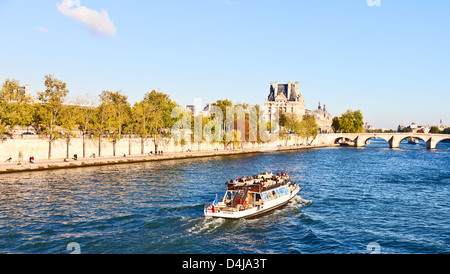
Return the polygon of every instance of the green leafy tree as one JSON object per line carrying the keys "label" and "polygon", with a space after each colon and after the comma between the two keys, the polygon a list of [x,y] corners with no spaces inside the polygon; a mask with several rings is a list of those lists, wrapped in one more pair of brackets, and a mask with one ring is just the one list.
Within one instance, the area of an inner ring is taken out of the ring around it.
{"label": "green leafy tree", "polygon": [[301,138],[307,139],[307,142],[310,143],[309,138],[315,139],[319,132],[319,128],[315,119],[314,115],[309,114],[305,114],[304,116],[303,114],[302,120],[300,123],[300,127],[299,134]]}
{"label": "green leafy tree", "polygon": [[444,134],[450,134],[450,127],[448,127],[446,128],[441,132]]}
{"label": "green leafy tree", "polygon": [[131,108],[127,100],[127,96],[122,94],[121,91],[111,92],[113,91],[103,91],[100,95],[100,106],[98,107],[97,122],[94,128],[95,134],[99,140],[99,156],[101,156],[101,140],[102,136],[112,140],[113,146],[113,156],[116,156],[116,142],[121,139],[123,130],[126,124],[130,122]]}
{"label": "green leafy tree", "polygon": [[340,131],[341,129],[343,133],[360,133],[364,132],[363,125],[364,124],[363,120],[363,116],[360,110],[352,111],[353,110],[348,110],[344,113],[343,113],[340,119]]}
{"label": "green leafy tree", "polygon": [[301,131],[301,121],[299,121],[296,115],[292,113],[284,114],[286,113],[280,113],[280,117],[279,122],[280,127],[279,134],[280,138],[285,140],[285,145],[287,145],[288,140],[290,140],[293,134],[299,134]]}
{"label": "green leafy tree", "polygon": [[45,90],[41,92],[38,92],[38,100],[40,100],[42,104],[40,108],[38,109],[40,120],[39,122],[41,129],[39,133],[47,138],[49,143],[48,159],[51,159],[52,154],[52,144],[56,138],[60,137],[58,130],[61,123],[62,112],[65,99],[69,91],[65,82],[55,78],[51,75],[45,75],[44,80]]}
{"label": "green leafy tree", "polygon": [[150,137],[153,138],[154,143],[155,147],[155,154],[158,150],[158,148],[162,141],[164,137],[170,136],[170,130],[176,121],[176,118],[172,118],[172,110],[177,107],[177,103],[170,99],[170,96],[162,92],[158,92],[154,90],[146,93],[143,100],[147,102],[151,107],[154,111],[151,112],[149,117],[148,128]]}
{"label": "green leafy tree", "polygon": [[340,118],[338,117],[333,117],[332,122],[332,126],[333,130],[335,133],[339,131],[340,129]]}
{"label": "green leafy tree", "polygon": [[86,139],[89,134],[91,129],[92,121],[96,114],[96,107],[95,109],[96,101],[88,94],[84,95],[86,96],[76,98],[74,103],[77,107],[75,108],[76,114],[76,124],[78,125],[78,129],[82,132],[82,139],[83,137],[82,146],[82,157],[85,158],[86,156]]}
{"label": "green leafy tree", "polygon": [[[217,106],[221,109],[223,117],[222,115],[222,119],[223,118],[222,124],[225,125],[226,121],[226,111],[227,107],[233,107],[233,102],[227,99],[223,99],[225,100],[217,100],[213,105]],[[212,118],[214,118],[213,116]]]}
{"label": "green leafy tree", "polygon": [[430,129],[429,133],[438,134],[442,133],[441,129],[440,131],[439,128],[436,126],[432,126]]}
{"label": "green leafy tree", "polygon": [[157,105],[151,103],[149,96],[146,95],[142,101],[135,103],[135,104],[132,110],[133,120],[133,124],[134,132],[140,136],[141,140],[141,154],[144,154],[144,141],[149,137],[158,133],[158,128],[162,127],[164,123],[163,116],[163,111],[157,107]]}
{"label": "green leafy tree", "polygon": [[32,102],[31,98],[22,93],[18,92],[20,87],[19,81],[14,79],[7,79],[3,84],[0,90],[0,137],[6,133],[11,131],[16,125],[23,126],[27,126],[31,123],[32,119],[32,112],[33,108],[30,107]]}

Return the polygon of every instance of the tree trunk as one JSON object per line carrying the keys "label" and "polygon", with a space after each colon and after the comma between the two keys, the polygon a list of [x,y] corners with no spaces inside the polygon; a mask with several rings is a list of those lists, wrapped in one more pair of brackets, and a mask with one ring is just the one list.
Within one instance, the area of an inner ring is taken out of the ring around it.
{"label": "tree trunk", "polygon": [[70,137],[67,137],[66,140],[66,158],[69,159],[69,151]]}
{"label": "tree trunk", "polygon": [[52,150],[52,140],[53,142],[52,138],[50,138],[49,143],[48,160],[49,159],[50,161],[52,154],[52,152],[51,154]]}
{"label": "tree trunk", "polygon": [[144,139],[145,138],[141,137],[141,154],[144,154]]}
{"label": "tree trunk", "polygon": [[116,156],[116,139],[113,139],[113,156]]}
{"label": "tree trunk", "polygon": [[98,146],[98,156],[101,157],[101,137],[99,137]]}
{"label": "tree trunk", "polygon": [[83,131],[83,158],[87,157],[85,155],[85,134]]}
{"label": "tree trunk", "polygon": [[131,155],[131,134],[129,134],[129,155]]}

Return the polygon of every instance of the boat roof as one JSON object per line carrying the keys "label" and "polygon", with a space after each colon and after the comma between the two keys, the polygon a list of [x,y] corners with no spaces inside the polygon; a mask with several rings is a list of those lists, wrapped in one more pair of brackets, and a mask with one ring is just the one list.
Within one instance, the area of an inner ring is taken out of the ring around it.
{"label": "boat roof", "polygon": [[288,174],[279,172],[275,175],[272,173],[262,173],[258,175],[251,176],[245,177],[245,176],[225,183],[228,190],[238,190],[252,187],[253,191],[260,192],[279,187],[287,184],[291,181]]}

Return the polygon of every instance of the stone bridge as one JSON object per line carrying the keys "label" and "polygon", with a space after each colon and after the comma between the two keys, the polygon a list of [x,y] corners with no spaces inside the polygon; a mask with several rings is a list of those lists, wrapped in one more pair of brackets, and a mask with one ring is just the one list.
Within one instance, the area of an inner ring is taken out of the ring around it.
{"label": "stone bridge", "polygon": [[436,149],[436,144],[445,139],[450,139],[450,135],[446,134],[436,134],[414,133],[408,133],[343,133],[321,134],[318,135],[317,144],[330,145],[336,144],[340,140],[349,141],[353,142],[355,147],[364,147],[368,139],[375,138],[380,138],[386,140],[389,144],[390,148],[398,148],[401,142],[405,139],[410,137],[423,140],[427,145],[428,149]]}

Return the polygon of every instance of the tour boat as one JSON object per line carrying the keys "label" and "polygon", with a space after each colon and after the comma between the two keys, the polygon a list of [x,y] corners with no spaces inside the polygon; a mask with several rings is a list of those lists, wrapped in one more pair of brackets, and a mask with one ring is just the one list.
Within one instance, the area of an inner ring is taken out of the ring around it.
{"label": "tour boat", "polygon": [[412,138],[408,140],[408,144],[416,144],[414,145],[419,144],[419,140],[414,138]]}
{"label": "tour boat", "polygon": [[300,190],[299,186],[291,181],[288,174],[284,173],[278,173],[275,175],[267,173],[262,173],[259,175],[239,178],[239,179],[226,182],[227,190],[222,200],[218,201],[217,194],[214,201],[210,204],[205,205],[204,214],[207,217],[214,217],[235,219],[252,217],[272,210],[286,204],[298,194]]}

